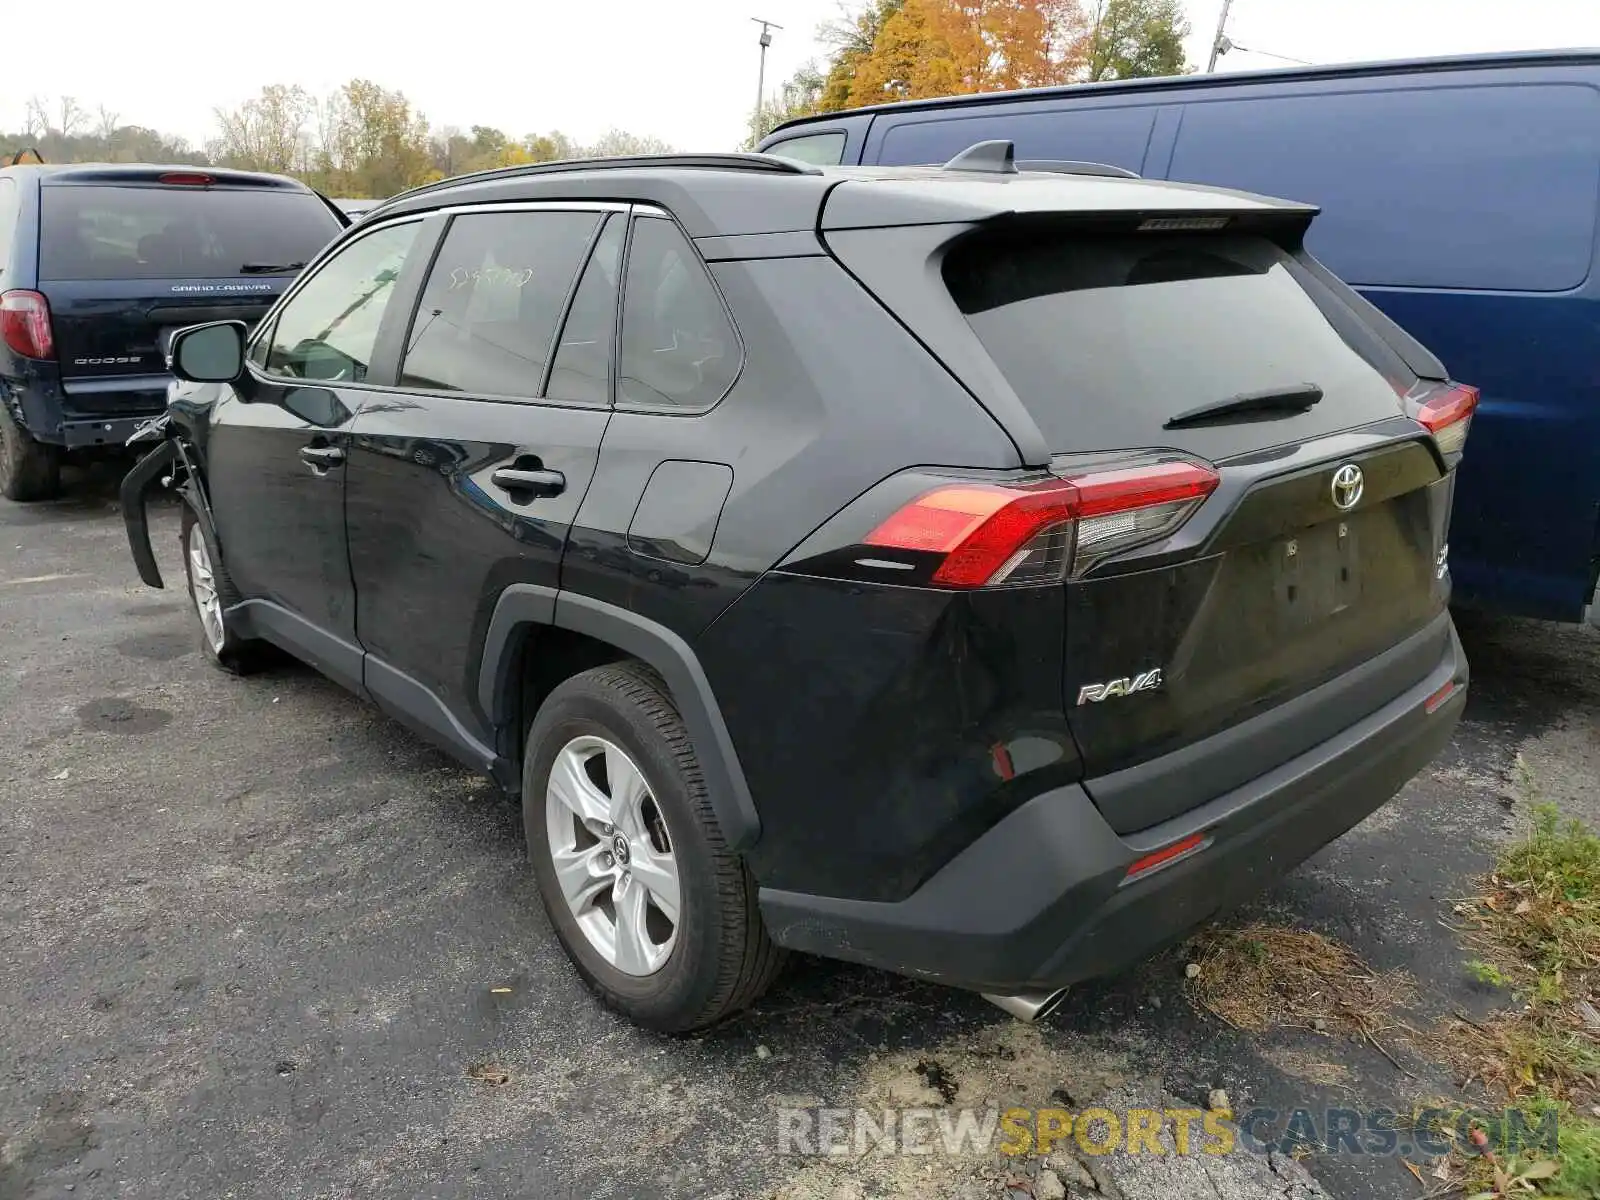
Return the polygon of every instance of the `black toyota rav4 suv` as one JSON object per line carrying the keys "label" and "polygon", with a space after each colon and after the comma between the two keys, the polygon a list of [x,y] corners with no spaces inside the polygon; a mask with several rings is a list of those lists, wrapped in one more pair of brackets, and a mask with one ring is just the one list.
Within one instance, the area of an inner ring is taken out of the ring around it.
{"label": "black toyota rav4 suv", "polygon": [[1447,528],[1453,480],[1477,394],[1301,249],[1315,209],[1234,192],[1143,181],[1084,164],[1020,170],[1006,144],[980,146],[942,169],[823,169],[763,156],[666,157],[510,169],[433,184],[388,201],[323,253],[258,325],[199,325],[174,338],[169,438],[124,483],[131,542],[144,579],[159,586],[140,499],[163,479],[181,489],[183,556],[208,655],[240,672],[270,643],[313,664],[520,796],[532,866],[552,924],[578,969],[606,1001],[646,1026],[691,1030],[753,1001],[793,948],[982,991],[1021,1016],[1038,1016],[1066,984],[1123,967],[1268,883],[1375,810],[1445,745],[1464,705],[1467,667],[1448,612]]}
{"label": "black toyota rav4 suv", "polygon": [[197,322],[231,318],[253,323],[276,300],[301,266],[349,223],[338,210],[302,182],[276,175],[198,167],[137,164],[29,165],[0,169],[0,495],[19,501],[45,500],[57,494],[63,457],[119,451],[137,426],[165,408],[168,382],[163,353],[172,331]]}

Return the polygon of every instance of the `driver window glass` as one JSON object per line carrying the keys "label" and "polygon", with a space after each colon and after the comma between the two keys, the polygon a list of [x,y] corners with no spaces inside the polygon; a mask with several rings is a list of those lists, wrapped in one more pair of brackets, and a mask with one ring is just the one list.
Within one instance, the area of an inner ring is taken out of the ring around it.
{"label": "driver window glass", "polygon": [[618,403],[624,405],[701,409],[714,405],[732,385],[741,364],[741,349],[721,300],[693,246],[675,224],[666,218],[644,217],[636,219],[629,251],[624,299]]}
{"label": "driver window glass", "polygon": [[379,229],[347,246],[324,264],[279,313],[264,365],[269,374],[298,379],[360,383],[366,376],[384,312],[393,292],[406,256],[418,233],[418,221]]}

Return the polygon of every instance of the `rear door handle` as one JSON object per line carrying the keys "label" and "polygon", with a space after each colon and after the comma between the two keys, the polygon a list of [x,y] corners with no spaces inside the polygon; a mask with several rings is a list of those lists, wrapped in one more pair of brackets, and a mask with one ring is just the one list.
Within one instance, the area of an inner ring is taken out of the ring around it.
{"label": "rear door handle", "polygon": [[344,450],[337,447],[306,446],[300,449],[299,454],[303,461],[320,472],[343,463],[346,456]]}
{"label": "rear door handle", "polygon": [[565,490],[565,477],[561,472],[547,469],[532,469],[498,468],[491,475],[491,482],[510,493],[529,493],[535,496],[556,496]]}

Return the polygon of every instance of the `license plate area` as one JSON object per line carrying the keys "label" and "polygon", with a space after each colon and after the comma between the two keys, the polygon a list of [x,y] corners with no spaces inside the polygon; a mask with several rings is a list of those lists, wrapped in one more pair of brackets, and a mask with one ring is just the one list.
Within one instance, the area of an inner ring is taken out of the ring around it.
{"label": "license plate area", "polygon": [[1322,623],[1359,603],[1362,591],[1362,522],[1352,516],[1306,528],[1267,547],[1273,558],[1272,580],[1276,629],[1281,633],[1297,631]]}

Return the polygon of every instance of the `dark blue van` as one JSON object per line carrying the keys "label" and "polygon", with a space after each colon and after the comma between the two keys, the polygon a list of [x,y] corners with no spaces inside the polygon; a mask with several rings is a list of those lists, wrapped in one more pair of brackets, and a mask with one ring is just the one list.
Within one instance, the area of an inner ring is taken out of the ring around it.
{"label": "dark blue van", "polygon": [[1316,203],[1324,210],[1308,237],[1308,249],[1440,355],[1454,377],[1480,387],[1482,396],[1459,481],[1451,539],[1455,594],[1462,603],[1558,620],[1578,621],[1595,596],[1600,564],[1600,271],[1595,270],[1600,199],[1600,51],[1554,51],[1121,82],[887,105],[790,122],[762,141],[762,150],[819,163],[906,164],[943,162],[980,140],[1011,139],[1019,159],[1089,160],[1123,167],[1150,178],[1210,183]]}
{"label": "dark blue van", "polygon": [[288,177],[207,167],[130,164],[16,165],[0,169],[0,494],[11,500],[42,500],[57,494],[63,457],[121,447],[139,424],[166,409],[166,338],[183,325],[222,319],[257,320],[295,277],[300,267],[349,223],[339,210],[309,187]]}

